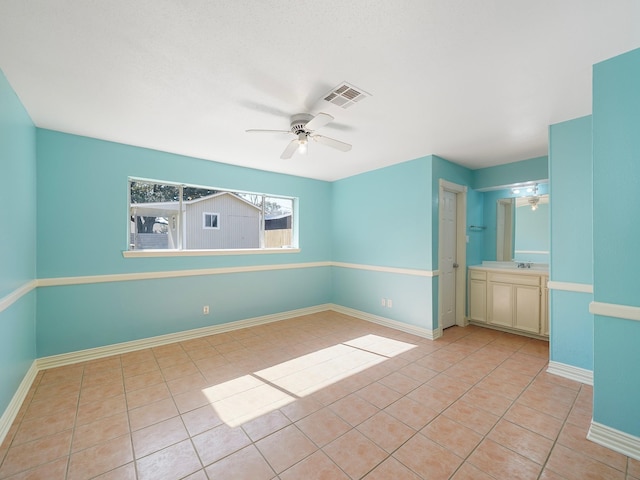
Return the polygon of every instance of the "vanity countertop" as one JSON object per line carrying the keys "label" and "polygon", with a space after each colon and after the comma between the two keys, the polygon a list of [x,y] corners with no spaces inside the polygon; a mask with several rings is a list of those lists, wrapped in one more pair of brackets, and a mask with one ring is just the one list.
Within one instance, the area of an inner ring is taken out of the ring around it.
{"label": "vanity countertop", "polygon": [[469,269],[498,272],[504,272],[527,275],[549,275],[548,265],[544,264],[531,264],[531,268],[519,268],[517,263],[528,263],[526,262],[483,262],[483,265],[477,265],[469,266]]}

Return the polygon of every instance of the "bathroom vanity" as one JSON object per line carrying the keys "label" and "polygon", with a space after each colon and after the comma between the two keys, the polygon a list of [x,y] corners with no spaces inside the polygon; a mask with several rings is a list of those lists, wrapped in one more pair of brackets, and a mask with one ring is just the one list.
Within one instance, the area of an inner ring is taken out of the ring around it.
{"label": "bathroom vanity", "polygon": [[548,269],[546,265],[511,262],[484,262],[483,265],[468,267],[469,323],[540,338],[549,338],[548,305]]}

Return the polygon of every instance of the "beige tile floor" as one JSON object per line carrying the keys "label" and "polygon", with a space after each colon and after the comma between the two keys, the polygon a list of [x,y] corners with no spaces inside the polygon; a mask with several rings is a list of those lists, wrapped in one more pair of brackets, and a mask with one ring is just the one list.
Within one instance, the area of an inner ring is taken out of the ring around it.
{"label": "beige tile floor", "polygon": [[640,479],[639,462],[585,440],[592,409],[592,388],[546,373],[548,343],[475,327],[447,329],[442,339],[431,341],[332,312],[317,314],[40,372],[0,451],[0,479],[9,479],[241,479],[256,480],[333,479],[399,480],[404,479]]}

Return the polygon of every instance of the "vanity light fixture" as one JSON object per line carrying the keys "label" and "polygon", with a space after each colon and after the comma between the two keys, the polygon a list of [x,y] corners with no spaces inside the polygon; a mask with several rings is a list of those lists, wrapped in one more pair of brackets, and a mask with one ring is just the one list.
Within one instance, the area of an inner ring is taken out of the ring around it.
{"label": "vanity light fixture", "polygon": [[537,210],[540,199],[540,197],[538,194],[538,185],[536,182],[535,184],[523,185],[518,186],[511,189],[512,195],[518,195],[522,194],[521,197],[524,201],[524,198],[530,206],[533,211]]}
{"label": "vanity light fixture", "polygon": [[526,185],[526,184],[511,188],[512,194],[517,195],[523,193],[525,197],[531,195],[536,196],[538,193],[538,184],[532,184]]}

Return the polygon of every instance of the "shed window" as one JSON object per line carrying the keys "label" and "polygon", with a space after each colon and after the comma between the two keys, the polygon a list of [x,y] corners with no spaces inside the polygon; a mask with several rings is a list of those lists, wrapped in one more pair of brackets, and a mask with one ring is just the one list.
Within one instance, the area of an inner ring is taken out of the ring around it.
{"label": "shed window", "polygon": [[219,214],[217,213],[212,213],[204,212],[203,215],[203,228],[206,229],[219,229],[219,224],[218,222],[219,218]]}

